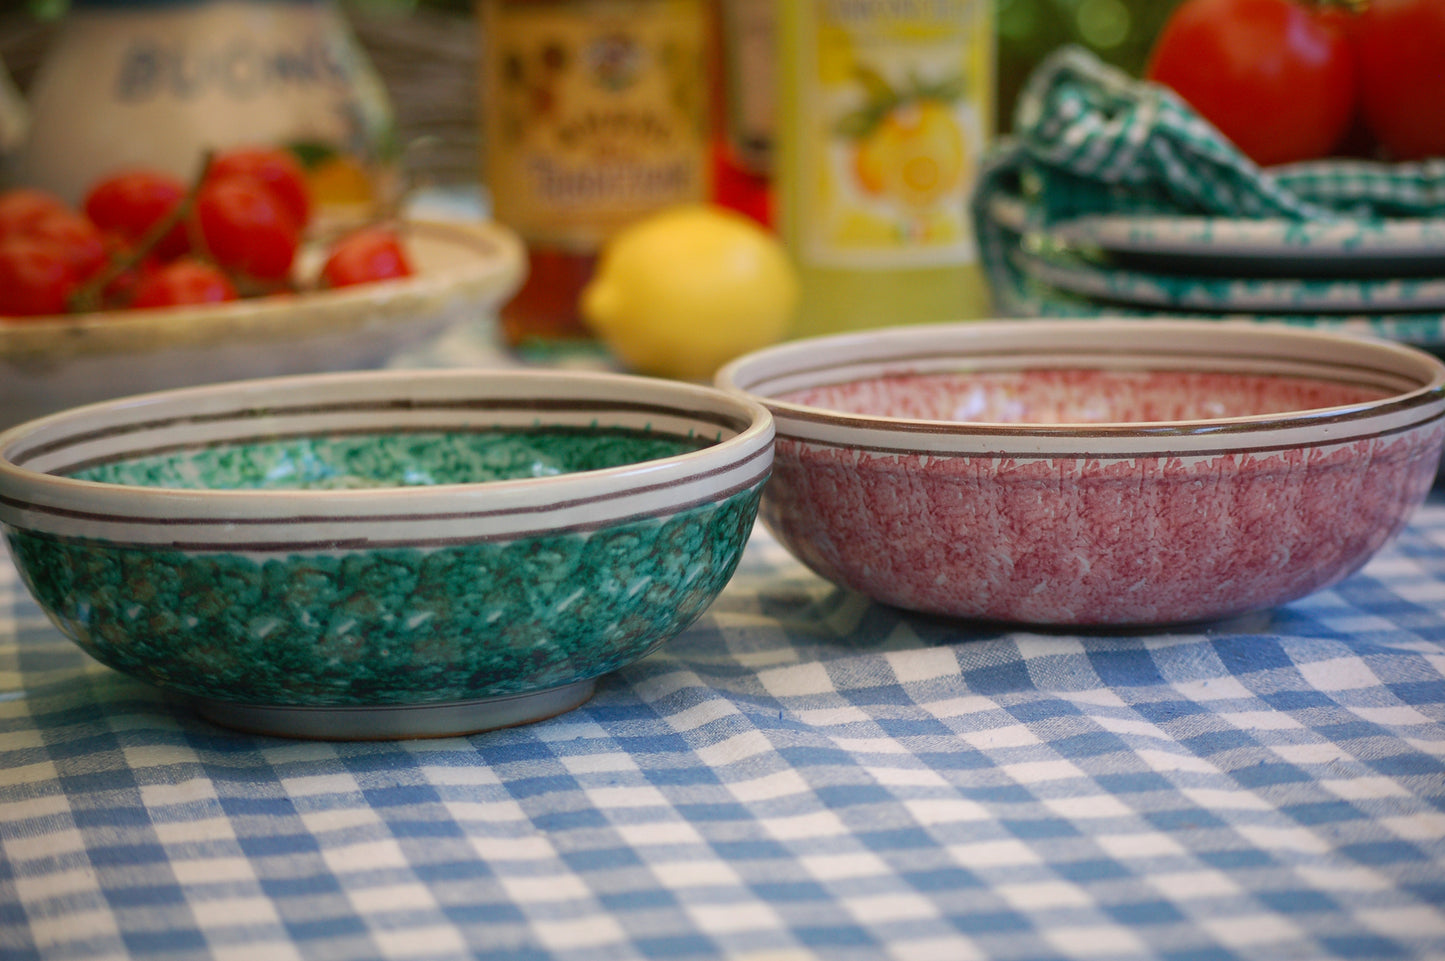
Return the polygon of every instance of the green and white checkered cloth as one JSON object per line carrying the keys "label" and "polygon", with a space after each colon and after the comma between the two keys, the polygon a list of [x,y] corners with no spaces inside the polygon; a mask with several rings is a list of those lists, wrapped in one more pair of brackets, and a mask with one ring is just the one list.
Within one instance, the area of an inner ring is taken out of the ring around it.
{"label": "green and white checkered cloth", "polygon": [[[1081,47],[1061,47],[1037,66],[1019,97],[1011,136],[1001,141],[985,159],[971,205],[981,258],[1002,306],[1027,311],[1033,304],[1017,304],[1020,279],[1009,258],[1020,238],[999,225],[990,212],[998,195],[1022,199],[1029,229],[1042,232],[1052,224],[1090,214],[1247,218],[1297,222],[1445,217],[1445,159],[1393,164],[1351,159],[1335,159],[1263,168],[1253,162],[1170,88],[1133,77],[1105,63]],[[1086,304],[1077,313],[1091,313]]]}
{"label": "green and white checkered cloth", "polygon": [[1086,50],[1070,46],[1053,53],[1033,72],[1018,101],[1013,138],[1001,146],[995,158],[1038,179],[1032,199],[1042,204],[1044,221],[1086,213],[1148,212],[1258,218],[1409,217],[1445,215],[1445,159],[1406,164],[1389,164],[1360,160],[1333,160],[1260,168],[1168,87],[1136,79],[1102,62]]}

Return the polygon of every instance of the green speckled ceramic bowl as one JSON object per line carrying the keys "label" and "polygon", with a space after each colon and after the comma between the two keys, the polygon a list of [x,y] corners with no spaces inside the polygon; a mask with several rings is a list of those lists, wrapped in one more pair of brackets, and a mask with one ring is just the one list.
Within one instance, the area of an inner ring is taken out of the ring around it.
{"label": "green speckled ceramic bowl", "polygon": [[290,736],[341,738],[451,735],[540,719],[576,706],[590,696],[595,679],[646,654],[699,616],[727,584],[752,528],[761,487],[772,467],[773,422],[763,406],[706,387],[613,374],[523,371],[387,371],[278,378],[169,391],[92,405],[28,422],[0,435],[0,523],[24,582],[55,624],[99,661],[193,700],[202,714],[223,725]]}

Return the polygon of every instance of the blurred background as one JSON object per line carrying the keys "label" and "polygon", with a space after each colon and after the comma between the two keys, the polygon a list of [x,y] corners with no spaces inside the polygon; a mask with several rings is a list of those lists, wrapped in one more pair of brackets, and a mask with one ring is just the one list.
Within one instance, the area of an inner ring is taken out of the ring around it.
{"label": "blurred background", "polygon": [[[472,0],[342,0],[343,10],[392,95],[400,141],[416,145],[407,165],[417,179],[441,184],[470,182],[478,178],[478,106],[476,64],[479,46]],[[998,125],[1005,131],[1010,125],[1013,104],[1027,75],[1040,58],[1062,44],[1075,43],[1092,49],[1104,60],[1137,74],[1142,68],[1150,44],[1178,0],[996,0]],[[0,0],[0,56],[20,90],[25,91],[67,6],[66,0]]]}
{"label": "blurred background", "polygon": [[997,0],[999,125],[1007,130],[1016,96],[1031,69],[1045,54],[1062,45],[1072,43],[1090,48],[1104,60],[1137,75],[1141,74],[1151,44],[1179,0]]}

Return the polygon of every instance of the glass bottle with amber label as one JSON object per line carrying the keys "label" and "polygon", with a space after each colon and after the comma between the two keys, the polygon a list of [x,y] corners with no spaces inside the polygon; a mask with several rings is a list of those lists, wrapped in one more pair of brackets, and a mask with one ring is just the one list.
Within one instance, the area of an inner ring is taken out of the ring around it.
{"label": "glass bottle with amber label", "polygon": [[708,198],[708,121],[707,0],[480,0],[484,174],[496,220],[515,229],[529,245],[530,273],[519,293],[501,310],[502,331],[509,344],[588,339],[589,333],[578,312],[578,294],[590,278],[601,246],[620,228],[664,207]]}

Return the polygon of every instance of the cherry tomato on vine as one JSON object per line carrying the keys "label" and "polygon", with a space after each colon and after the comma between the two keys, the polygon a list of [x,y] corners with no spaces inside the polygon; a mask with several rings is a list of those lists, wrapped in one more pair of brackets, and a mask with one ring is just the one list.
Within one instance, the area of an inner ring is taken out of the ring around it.
{"label": "cherry tomato on vine", "polygon": [[54,245],[19,236],[0,239],[0,315],[19,317],[58,314],[66,311],[71,294],[77,289],[79,283],[68,260],[62,251]]}
{"label": "cherry tomato on vine", "polygon": [[[140,241],[164,218],[172,215],[186,196],[187,187],[180,179],[164,172],[140,169],[120,172],[109,176],[94,184],[83,200],[83,209],[87,217],[105,232],[114,234],[131,244]],[[163,259],[171,259],[185,252],[190,247],[184,224],[178,223],[156,243],[153,253]]]}
{"label": "cherry tomato on vine", "polygon": [[14,188],[0,193],[0,239],[25,232],[45,217],[57,213],[68,212],[69,208],[57,197],[45,191],[32,188]]}
{"label": "cherry tomato on vine", "polygon": [[1366,127],[1392,160],[1412,160],[1445,155],[1445,0],[1374,0],[1354,19],[1353,32],[1359,57],[1361,112]]}
{"label": "cherry tomato on vine", "polygon": [[[95,306],[101,309],[123,309],[130,306],[141,281],[152,274],[161,267],[163,262],[151,256],[143,256],[137,262],[110,278],[98,294],[99,301]],[[130,253],[112,238],[109,255],[113,261],[129,257]]]}
{"label": "cherry tomato on vine", "polygon": [[1262,166],[1321,158],[1332,153],[1350,128],[1357,98],[1357,67],[1353,46],[1334,18],[1326,17],[1299,0],[1185,0],[1167,20],[1152,49],[1144,76],[1170,87],[1214,125],[1244,153]]}
{"label": "cherry tomato on vine", "polygon": [[338,241],[331,249],[321,271],[321,283],[327,287],[340,287],[410,276],[413,271],[400,239],[394,231],[383,227],[371,227],[357,231]]}
{"label": "cherry tomato on vine", "polygon": [[48,213],[30,225],[18,236],[34,242],[50,245],[60,251],[68,261],[76,277],[82,281],[92,276],[107,263],[108,250],[105,238],[100,229],[84,216],[68,209]]}
{"label": "cherry tomato on vine", "polygon": [[213,158],[206,174],[207,180],[218,180],[235,175],[251,176],[265,184],[280,198],[298,226],[304,227],[309,221],[311,203],[304,169],[293,154],[284,149],[261,147],[237,147],[219,154]]}
{"label": "cherry tomato on vine", "polygon": [[140,279],[130,305],[136,309],[226,302],[238,299],[238,292],[225,273],[213,265],[186,256],[163,265]]}
{"label": "cherry tomato on vine", "polygon": [[219,266],[259,281],[273,282],[288,278],[300,240],[300,228],[277,195],[261,181],[248,175],[236,174],[218,179],[207,179],[196,195],[194,216],[207,250]]}

